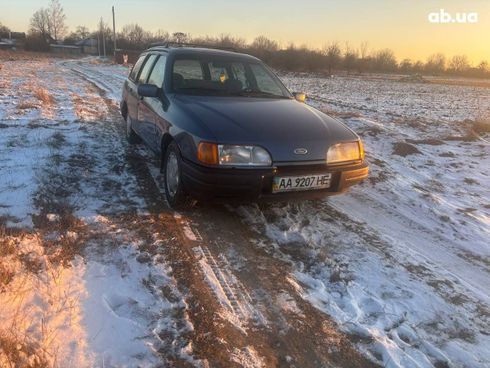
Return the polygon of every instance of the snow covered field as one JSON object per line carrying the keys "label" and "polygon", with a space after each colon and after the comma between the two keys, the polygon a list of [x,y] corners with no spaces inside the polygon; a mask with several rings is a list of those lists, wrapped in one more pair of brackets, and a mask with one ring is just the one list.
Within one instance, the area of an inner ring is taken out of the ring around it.
{"label": "snow covered field", "polygon": [[307,92],[311,104],[339,118],[363,137],[371,170],[370,179],[345,195],[314,202],[236,206],[198,206],[181,214],[168,209],[162,195],[162,179],[151,155],[142,147],[130,148],[124,141],[124,127],[116,107],[127,68],[89,60],[69,61],[43,59],[0,62],[0,340],[0,365],[66,367],[113,366],[333,367],[485,367],[490,365],[490,157],[490,134],[473,122],[490,118],[490,88],[438,85],[350,77],[323,79],[308,75],[280,75],[291,90]]}
{"label": "snow covered field", "polygon": [[292,91],[307,91],[311,104],[338,117],[362,136],[372,170],[369,180],[346,195],[328,199],[323,202],[262,207],[244,207],[239,212],[261,232],[268,235],[280,254],[286,255],[297,264],[296,278],[303,286],[304,297],[336,319],[345,331],[359,336],[361,346],[388,366],[418,367],[443,366],[481,367],[490,364],[490,156],[490,141],[488,132],[480,135],[472,123],[490,118],[490,89],[485,88],[420,84],[353,78],[322,79],[303,76],[283,75],[282,78]]}

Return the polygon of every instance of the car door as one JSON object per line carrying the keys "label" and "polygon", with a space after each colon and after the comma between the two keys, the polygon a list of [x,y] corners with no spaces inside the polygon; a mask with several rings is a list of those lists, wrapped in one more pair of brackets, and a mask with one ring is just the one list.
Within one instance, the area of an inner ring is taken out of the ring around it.
{"label": "car door", "polygon": [[[138,95],[137,116],[136,122],[133,122],[133,128],[136,132],[145,142],[150,148],[154,148],[154,124],[151,123],[151,118],[148,114],[148,109],[145,107],[144,98]],[[150,54],[147,59],[139,75],[137,85],[146,84],[149,76],[156,60],[158,55],[154,54]]]}
{"label": "car door", "polygon": [[[141,122],[149,132],[148,143],[154,151],[159,151],[159,146],[163,133],[168,130],[168,126],[165,122],[165,109],[162,100],[162,94],[158,97],[146,97],[139,103],[139,119],[145,120]],[[156,85],[162,91],[163,87],[166,61],[166,55],[162,54],[157,59],[152,69],[149,77],[147,81],[148,84]]]}
{"label": "car door", "polygon": [[142,67],[147,59],[147,55],[145,54],[140,57],[133,67],[128,78],[125,83],[123,99],[126,102],[128,110],[128,115],[134,123],[137,119],[138,100],[139,101],[137,90],[137,81]]}

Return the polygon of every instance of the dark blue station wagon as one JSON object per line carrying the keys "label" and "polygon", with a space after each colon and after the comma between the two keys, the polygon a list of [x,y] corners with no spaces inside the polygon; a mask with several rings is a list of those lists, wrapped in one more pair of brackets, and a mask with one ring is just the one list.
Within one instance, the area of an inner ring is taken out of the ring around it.
{"label": "dark blue station wagon", "polygon": [[366,178],[368,174],[362,142],[356,134],[342,123],[304,103],[305,95],[301,93],[290,93],[275,74],[260,60],[249,55],[208,48],[159,46],[151,48],[141,54],[124,85],[121,106],[121,112],[127,124],[127,139],[132,143],[142,141],[159,156],[165,180],[166,197],[172,207],[182,206],[190,196],[199,199],[253,201],[264,199],[288,200],[295,198],[311,199],[341,193],[348,187]]}

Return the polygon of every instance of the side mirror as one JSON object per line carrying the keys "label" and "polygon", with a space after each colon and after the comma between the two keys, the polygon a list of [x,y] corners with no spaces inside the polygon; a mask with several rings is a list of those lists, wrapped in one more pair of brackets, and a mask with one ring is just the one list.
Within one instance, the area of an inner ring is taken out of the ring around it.
{"label": "side mirror", "polygon": [[294,92],[293,95],[295,99],[299,102],[304,103],[306,99],[306,94],[302,92]]}
{"label": "side mirror", "polygon": [[156,85],[150,84],[139,84],[138,87],[137,91],[139,96],[142,97],[158,97],[159,95],[159,89]]}

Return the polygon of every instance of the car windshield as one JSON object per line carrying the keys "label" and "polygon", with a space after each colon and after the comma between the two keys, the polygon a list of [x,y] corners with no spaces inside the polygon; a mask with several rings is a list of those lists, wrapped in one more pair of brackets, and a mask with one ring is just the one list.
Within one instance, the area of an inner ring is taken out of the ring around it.
{"label": "car windshield", "polygon": [[249,97],[272,98],[291,98],[292,96],[275,75],[264,65],[259,62],[222,57],[179,57],[174,61],[172,73],[172,88],[175,93],[207,95],[216,96],[234,96]]}

